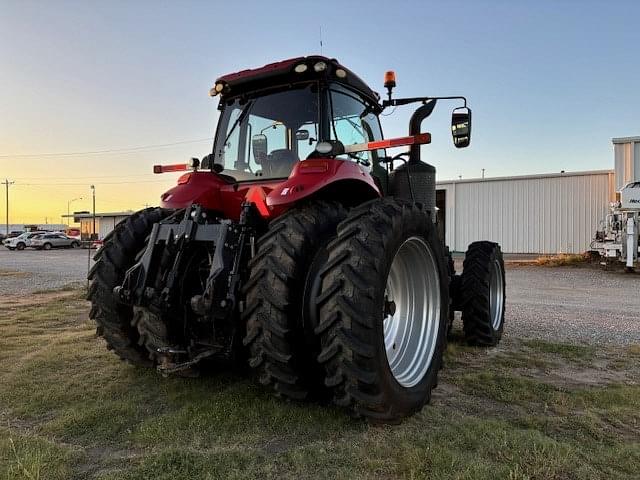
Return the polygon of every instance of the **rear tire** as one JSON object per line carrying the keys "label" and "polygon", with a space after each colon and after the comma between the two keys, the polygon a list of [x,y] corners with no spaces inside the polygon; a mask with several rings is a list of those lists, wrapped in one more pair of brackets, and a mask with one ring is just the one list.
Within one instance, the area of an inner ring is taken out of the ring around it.
{"label": "rear tire", "polygon": [[297,400],[301,400],[322,395],[324,374],[315,361],[320,349],[313,332],[315,326],[309,317],[304,294],[313,288],[314,265],[323,260],[323,248],[335,236],[337,224],[346,217],[346,211],[339,203],[319,201],[292,209],[270,223],[267,233],[259,239],[256,256],[249,263],[250,275],[244,290],[246,305],[243,315],[247,330],[244,344],[249,350],[249,364],[256,372],[260,383],[271,388],[279,395]]}
{"label": "rear tire", "polygon": [[113,289],[122,283],[126,271],[135,264],[137,255],[145,246],[153,225],[169,215],[172,211],[159,208],[147,208],[132,215],[117,225],[113,231],[105,238],[103,246],[94,256],[95,263],[87,276],[91,282],[88,295],[91,305],[90,317],[97,322],[97,334],[105,338],[108,349],[113,350],[122,359],[137,365],[150,367],[154,364],[149,358],[149,353],[144,346],[139,345],[139,334],[133,323],[133,308],[122,304],[116,300]]}
{"label": "rear tire", "polygon": [[50,250],[52,249],[52,245],[50,243],[46,243],[43,245],[43,249],[46,250]]}
{"label": "rear tire", "polygon": [[498,344],[503,333],[506,298],[506,288],[504,262],[500,246],[496,243],[485,241],[471,243],[466,253],[461,281],[461,307],[465,338],[469,344],[481,346],[494,346]]}
{"label": "rear tire", "polygon": [[447,265],[438,232],[429,215],[421,206],[388,198],[368,202],[354,209],[346,220],[339,225],[337,238],[328,246],[329,258],[321,272],[322,288],[318,300],[320,323],[315,332],[321,337],[322,350],[318,360],[326,369],[326,385],[333,389],[333,402],[375,422],[395,423],[421,409],[430,400],[431,390],[435,388],[444,350],[449,302]]}

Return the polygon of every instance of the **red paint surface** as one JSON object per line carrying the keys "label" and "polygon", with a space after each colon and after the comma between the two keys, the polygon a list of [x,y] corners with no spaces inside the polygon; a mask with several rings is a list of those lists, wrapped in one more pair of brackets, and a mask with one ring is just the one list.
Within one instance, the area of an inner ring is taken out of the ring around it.
{"label": "red paint surface", "polygon": [[362,182],[370,187],[374,194],[381,195],[371,176],[363,167],[352,161],[329,159],[315,159],[296,163],[288,179],[264,180],[231,184],[215,173],[199,171],[190,173],[188,178],[180,177],[182,182],[169,190],[161,196],[161,207],[177,209],[188,207],[192,202],[218,212],[225,218],[237,221],[240,215],[241,205],[245,200],[253,201],[263,218],[275,218],[297,203],[319,192],[333,183],[347,180]]}
{"label": "red paint surface", "polygon": [[370,175],[363,167],[352,161],[332,159],[315,159],[297,163],[294,167],[288,180],[274,188],[267,197],[267,206],[274,208],[293,204],[317,192],[333,183],[346,180],[362,181],[380,196],[381,194]]}
{"label": "red paint surface", "polygon": [[218,212],[225,218],[238,221],[242,203],[249,193],[260,211],[260,196],[264,199],[273,188],[282,182],[282,180],[268,181],[245,182],[237,184],[230,184],[214,173],[200,171],[191,173],[187,183],[176,185],[162,195],[160,205],[164,208],[178,209],[187,207],[192,203],[197,203],[207,208]]}
{"label": "red paint surface", "polygon": [[297,57],[294,58],[268,64],[258,68],[252,69],[248,69],[222,76],[217,79],[216,82],[232,82],[240,79],[262,75],[269,73],[273,73],[291,70],[295,64],[305,59],[305,57]]}

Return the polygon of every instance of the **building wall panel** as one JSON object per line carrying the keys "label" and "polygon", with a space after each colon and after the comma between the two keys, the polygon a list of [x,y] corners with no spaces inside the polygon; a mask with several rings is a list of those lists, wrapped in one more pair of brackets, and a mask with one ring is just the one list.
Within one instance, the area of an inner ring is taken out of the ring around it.
{"label": "building wall panel", "polygon": [[455,251],[465,251],[469,243],[478,240],[491,240],[500,243],[505,253],[577,253],[586,251],[599,224],[606,214],[609,202],[613,172],[598,171],[561,174],[460,181],[439,183],[437,188],[446,190],[446,242]]}

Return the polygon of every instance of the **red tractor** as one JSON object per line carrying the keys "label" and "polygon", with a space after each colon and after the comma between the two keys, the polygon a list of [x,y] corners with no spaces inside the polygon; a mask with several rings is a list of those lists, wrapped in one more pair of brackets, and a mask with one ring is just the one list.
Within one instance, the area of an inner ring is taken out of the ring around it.
{"label": "red tractor", "polygon": [[[154,166],[155,173],[187,170],[161,198],[161,207],[141,210],[119,224],[105,240],[90,274],[91,315],[111,350],[136,365],[154,367],[164,374],[195,374],[211,361],[250,365],[262,384],[288,399],[327,399],[373,421],[394,422],[419,410],[429,399],[436,382],[454,311],[461,311],[465,336],[471,344],[491,346],[498,344],[503,330],[505,303],[505,273],[500,246],[490,242],[475,242],[467,250],[462,276],[455,275],[452,258],[443,241],[436,205],[435,168],[420,160],[420,145],[430,143],[430,134],[419,132],[422,121],[432,113],[437,100],[454,99],[464,103],[452,113],[452,131],[455,147],[466,147],[470,143],[471,113],[463,97],[391,98],[396,79],[391,71],[385,77],[387,99],[383,100],[356,75],[334,59],[309,55],[219,77],[209,94],[219,97],[220,116],[212,153],[187,165]],[[387,107],[421,103],[411,118],[408,137],[384,140],[378,115]],[[409,151],[390,157],[385,149],[409,145]]]}

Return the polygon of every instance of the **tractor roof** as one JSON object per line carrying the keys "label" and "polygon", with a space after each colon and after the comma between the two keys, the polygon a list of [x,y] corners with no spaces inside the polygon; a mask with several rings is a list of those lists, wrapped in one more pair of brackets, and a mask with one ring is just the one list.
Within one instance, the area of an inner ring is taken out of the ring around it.
{"label": "tractor roof", "polygon": [[[350,70],[339,63],[336,59],[332,59],[322,56],[308,56],[306,57],[298,57],[269,64],[258,68],[244,70],[219,77],[216,81],[216,85],[224,83],[224,89],[221,93],[225,96],[233,96],[275,86],[301,81],[319,80],[320,79],[342,83],[358,91],[374,103],[379,102],[379,95],[370,88],[366,83]],[[322,71],[317,71],[314,67],[319,63],[323,63],[327,66]],[[305,64],[306,68],[298,67]]]}

